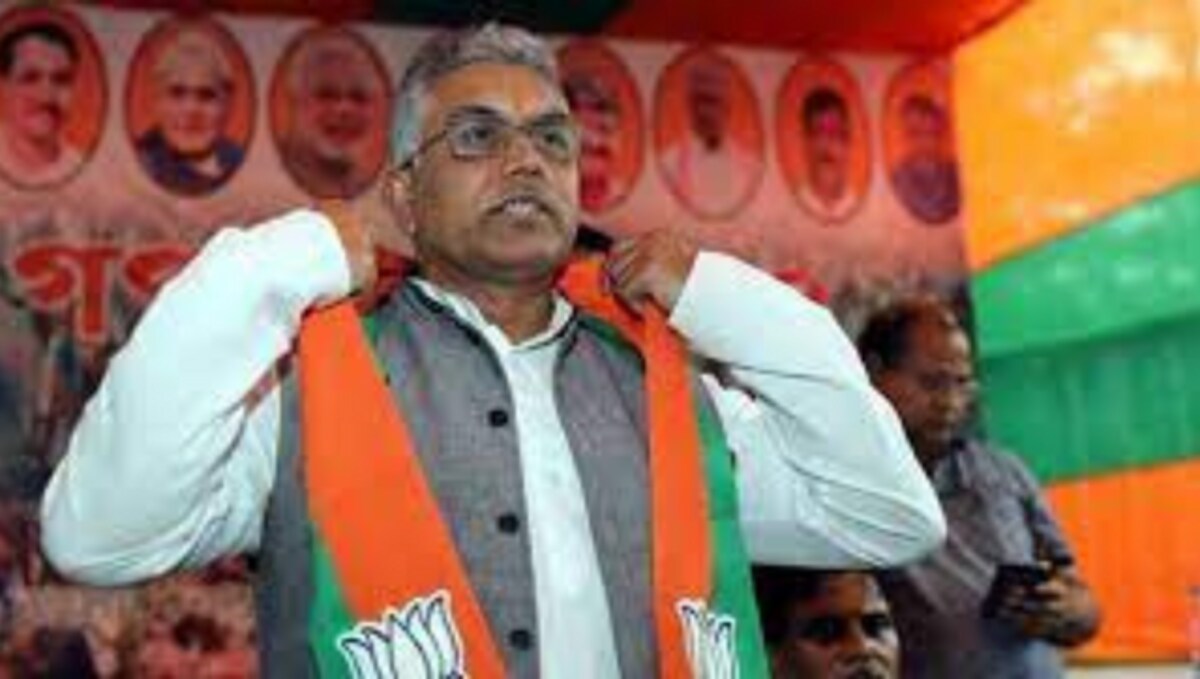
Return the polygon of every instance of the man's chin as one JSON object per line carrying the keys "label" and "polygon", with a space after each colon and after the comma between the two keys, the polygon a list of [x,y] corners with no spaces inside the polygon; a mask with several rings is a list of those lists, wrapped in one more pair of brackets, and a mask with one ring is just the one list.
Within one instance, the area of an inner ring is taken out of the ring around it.
{"label": "man's chin", "polygon": [[487,258],[490,268],[498,278],[514,282],[530,283],[554,280],[564,264],[569,260],[570,248],[544,247],[506,247],[491,252]]}
{"label": "man's chin", "polygon": [[926,466],[943,458],[950,453],[957,439],[954,434],[929,433],[919,436],[909,433],[909,440],[918,456]]}
{"label": "man's chin", "polygon": [[535,209],[532,213],[521,215],[495,213],[487,216],[488,237],[497,239],[496,247],[515,250],[546,250],[561,245],[568,248],[574,236],[570,228],[555,215]]}
{"label": "man's chin", "polygon": [[39,143],[45,143],[51,141],[55,141],[59,139],[63,131],[61,126],[57,124],[38,124],[26,128],[27,132],[25,132],[28,138]]}
{"label": "man's chin", "polygon": [[169,138],[167,144],[175,154],[185,160],[195,162],[203,161],[214,153],[215,141],[192,142],[192,141],[173,142]]}
{"label": "man's chin", "polygon": [[331,148],[315,148],[313,156],[319,165],[330,171],[343,172],[347,172],[353,169],[355,165],[355,157],[349,147],[333,149]]}
{"label": "man's chin", "polygon": [[359,152],[366,141],[366,136],[361,134],[350,135],[322,134],[313,145],[315,153],[323,159],[332,160],[349,159]]}
{"label": "man's chin", "polygon": [[869,663],[865,664],[857,664],[848,667],[844,666],[836,668],[830,675],[833,679],[895,679],[895,674],[879,663]]}

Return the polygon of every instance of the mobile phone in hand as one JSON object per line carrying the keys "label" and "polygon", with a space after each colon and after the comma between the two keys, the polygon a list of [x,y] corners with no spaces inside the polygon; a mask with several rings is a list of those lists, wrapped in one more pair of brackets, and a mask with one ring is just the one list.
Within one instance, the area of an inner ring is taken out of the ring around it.
{"label": "mobile phone in hand", "polygon": [[1015,591],[1019,589],[1027,592],[1052,578],[1054,573],[1054,567],[1046,563],[1022,563],[1018,564],[1002,564],[998,566],[987,594],[982,605],[982,612],[985,617],[994,617],[1002,601]]}

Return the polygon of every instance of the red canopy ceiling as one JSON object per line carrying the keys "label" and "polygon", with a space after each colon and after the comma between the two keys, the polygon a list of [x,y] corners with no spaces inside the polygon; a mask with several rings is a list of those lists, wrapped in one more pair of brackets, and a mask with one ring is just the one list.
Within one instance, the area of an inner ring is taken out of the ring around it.
{"label": "red canopy ceiling", "polygon": [[1025,1],[1016,0],[780,0],[775,2],[735,0],[634,0],[607,24],[605,33],[637,37],[730,42],[798,49],[846,49],[866,51],[904,51],[937,52],[946,51],[996,22]]}
{"label": "red canopy ceiling", "polygon": [[468,23],[491,17],[508,17],[547,32],[599,32],[610,35],[651,39],[727,42],[792,49],[846,49],[862,51],[944,52],[1004,17],[1025,0],[758,0],[488,0],[339,0],[335,2],[312,2],[308,0],[99,0],[99,5],[298,14],[350,20],[379,19],[405,22]]}

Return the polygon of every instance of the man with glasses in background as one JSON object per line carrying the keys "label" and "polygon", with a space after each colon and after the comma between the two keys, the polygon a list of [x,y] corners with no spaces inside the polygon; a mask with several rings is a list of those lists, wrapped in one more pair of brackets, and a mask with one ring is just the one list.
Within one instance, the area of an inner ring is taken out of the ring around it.
{"label": "man with glasses in background", "polygon": [[917,679],[937,679],[950,676],[979,678],[1062,677],[1061,647],[1077,647],[1094,636],[1099,626],[1099,605],[1073,562],[1072,551],[1035,479],[1018,458],[981,439],[970,430],[976,383],[969,339],[949,306],[930,296],[901,300],[871,316],[857,342],[874,384],[894,405],[920,462],[937,490],[949,528],[946,544],[915,564],[881,573],[880,578],[904,644],[903,677]]}
{"label": "man with glasses in background", "polygon": [[[434,37],[418,50],[400,83],[393,136],[393,165],[386,186],[398,225],[412,236],[415,261],[403,280],[361,322],[346,298],[373,290],[377,267],[371,229],[342,207],[296,211],[248,229],[225,229],[160,293],[95,395],[43,500],[44,546],[59,570],[75,578],[108,585],[140,580],[237,552],[257,552],[260,649],[267,677],[546,677],[757,676],[765,673],[746,556],[777,563],[892,564],[914,559],[939,542],[943,520],[892,411],[871,388],[850,344],[825,310],[746,263],[698,248],[676,230],[660,229],[615,245],[603,268],[567,270],[578,223],[580,135],[558,85],[552,57],[538,39],[519,29],[489,25]],[[722,383],[691,371],[685,349],[726,366]]]}

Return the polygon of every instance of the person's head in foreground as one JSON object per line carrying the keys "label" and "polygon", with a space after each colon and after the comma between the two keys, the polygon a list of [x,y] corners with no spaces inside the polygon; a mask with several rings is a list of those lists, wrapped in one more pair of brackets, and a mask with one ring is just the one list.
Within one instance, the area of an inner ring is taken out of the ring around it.
{"label": "person's head in foreground", "polygon": [[900,650],[898,637],[888,607],[874,579],[869,573],[856,571],[829,571],[779,567],[755,567],[754,572],[755,588],[774,679],[892,679],[898,676]]}

